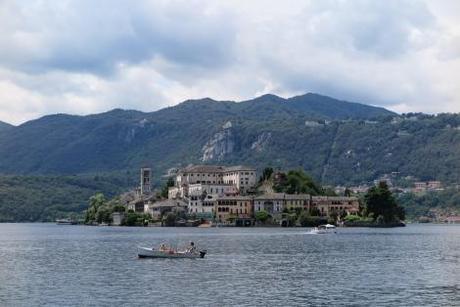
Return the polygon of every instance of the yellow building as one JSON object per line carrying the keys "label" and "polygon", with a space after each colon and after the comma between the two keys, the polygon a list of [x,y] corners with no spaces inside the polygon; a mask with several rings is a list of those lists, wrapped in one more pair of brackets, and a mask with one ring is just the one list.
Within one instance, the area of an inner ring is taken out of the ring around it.
{"label": "yellow building", "polygon": [[253,219],[253,201],[252,197],[246,196],[224,196],[218,198],[215,202],[215,217],[218,222],[225,223],[229,223],[234,221],[238,219]]}

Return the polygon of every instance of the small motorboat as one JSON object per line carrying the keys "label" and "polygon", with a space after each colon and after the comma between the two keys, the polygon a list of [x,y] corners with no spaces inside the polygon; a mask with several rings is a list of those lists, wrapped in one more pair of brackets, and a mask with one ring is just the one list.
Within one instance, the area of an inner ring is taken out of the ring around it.
{"label": "small motorboat", "polygon": [[319,226],[312,229],[309,233],[312,234],[325,234],[336,233],[336,226],[329,224],[325,224],[327,225],[319,225]]}
{"label": "small motorboat", "polygon": [[57,225],[73,225],[77,224],[77,222],[67,218],[68,219],[57,219],[56,222]]}
{"label": "small motorboat", "polygon": [[201,250],[199,251],[195,250],[191,250],[177,251],[173,249],[159,249],[143,247],[138,247],[138,257],[141,258],[204,258],[207,252],[206,250]]}

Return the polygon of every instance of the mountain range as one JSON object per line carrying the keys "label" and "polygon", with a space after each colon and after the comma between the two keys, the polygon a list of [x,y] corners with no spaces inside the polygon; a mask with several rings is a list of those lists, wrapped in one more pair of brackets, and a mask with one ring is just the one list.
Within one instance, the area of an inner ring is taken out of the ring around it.
{"label": "mountain range", "polygon": [[[253,163],[252,159],[260,159],[260,154],[265,154],[262,145],[272,143],[266,149],[271,152],[277,148],[276,138],[281,137],[284,132],[317,133],[304,124],[308,120],[327,122],[339,120],[356,120],[396,115],[388,110],[361,104],[345,102],[314,94],[308,94],[285,99],[272,95],[265,95],[255,99],[238,103],[229,101],[219,102],[208,98],[204,99],[186,101],[176,106],[149,113],[116,109],[105,113],[86,116],[76,116],[61,114],[46,116],[6,130],[0,136],[0,172],[8,174],[73,174],[117,171],[127,169],[134,169],[144,164],[151,165],[158,171],[164,171],[166,167],[175,167],[185,163],[212,162],[230,163],[239,162]],[[216,146],[209,146],[220,134],[226,132],[222,141],[217,141]],[[320,130],[328,136],[335,131],[334,127]],[[208,157],[203,159],[203,149],[208,144]],[[219,152],[219,147],[226,141],[228,147]],[[276,158],[292,160],[293,157],[280,156]],[[230,125],[229,129],[221,129],[226,123]],[[252,155],[250,146],[257,147]],[[264,163],[271,164],[268,156]]]}
{"label": "mountain range", "polygon": [[372,180],[385,173],[398,172],[423,179],[434,179],[457,181],[460,173],[460,123],[458,115],[446,114],[437,116],[420,114],[399,115],[386,109],[362,104],[342,101],[312,93],[287,99],[272,95],[266,95],[244,102],[217,101],[210,99],[189,100],[175,106],[149,113],[117,109],[105,113],[83,116],[60,114],[45,116],[18,126],[5,128],[0,133],[0,173],[19,175],[62,175],[108,173],[137,169],[145,164],[152,167],[157,179],[169,169],[185,166],[192,163],[220,164],[250,164],[260,169],[267,165],[277,168],[302,168],[324,184],[354,184]]}
{"label": "mountain range", "polygon": [[[315,180],[328,185],[354,185],[372,181],[385,174],[397,172],[401,178],[410,176],[423,180],[440,180],[446,183],[460,183],[460,115],[454,114],[429,115],[423,114],[410,114],[400,115],[383,108],[338,100],[312,93],[287,99],[272,95],[266,95],[244,102],[216,101],[209,98],[188,101],[154,112],[143,112],[117,109],[100,114],[80,116],[62,114],[50,115],[15,126],[0,124],[0,221],[45,220],[59,216],[58,212],[81,210],[91,193],[98,191],[113,195],[134,186],[138,177],[138,169],[143,166],[152,166],[155,185],[162,184],[168,171],[194,163],[233,165],[238,164],[251,165],[261,170],[268,165],[276,169],[305,169]],[[39,205],[34,195],[43,195]],[[73,204],[71,208],[65,205],[69,200]],[[17,208],[17,214],[12,214],[12,208]],[[50,215],[50,208],[57,208]]]}

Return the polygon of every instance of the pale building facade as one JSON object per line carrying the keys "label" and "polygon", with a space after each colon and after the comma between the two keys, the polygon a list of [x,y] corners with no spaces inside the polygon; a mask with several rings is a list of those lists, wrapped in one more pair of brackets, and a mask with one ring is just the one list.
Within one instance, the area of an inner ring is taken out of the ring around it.
{"label": "pale building facade", "polygon": [[218,196],[214,195],[206,195],[204,196],[190,196],[189,200],[188,201],[188,212],[192,214],[196,214],[198,217],[207,218],[213,218],[214,216],[215,208],[215,202]]}
{"label": "pale building facade", "polygon": [[347,214],[355,214],[359,212],[359,202],[358,198],[354,197],[318,196],[313,196],[311,199],[311,208],[317,208],[319,211],[321,216],[329,216],[333,213],[341,214],[341,212],[345,212]]}
{"label": "pale building facade", "polygon": [[185,201],[178,199],[176,200],[168,199],[166,200],[158,201],[153,203],[149,203],[144,205],[144,213],[148,214],[156,219],[160,219],[163,214],[170,212],[178,213],[181,212],[186,212],[187,208],[187,204]]}
{"label": "pale building facade", "polygon": [[195,184],[190,184],[188,187],[188,192],[189,196],[212,195],[224,196],[225,195],[234,195],[238,194],[238,191],[236,186],[228,184],[206,184],[199,183]]}
{"label": "pale building facade", "polygon": [[223,175],[223,182],[227,184],[235,185],[241,194],[245,194],[249,190],[255,186],[257,182],[256,171],[254,168],[243,166],[235,166],[233,167],[229,167],[225,168]]}
{"label": "pale building facade", "polygon": [[[257,176],[256,171],[254,168],[243,166],[234,166],[230,167],[207,165],[192,165],[178,171],[176,178],[175,185],[178,189],[185,186],[186,190],[181,192],[186,198],[188,195],[189,189],[191,185],[198,184],[209,185],[210,187],[213,185],[223,185],[234,186],[239,194],[245,194],[257,184]],[[177,195],[178,191],[171,189],[172,195]],[[219,194],[213,192],[211,194]]]}
{"label": "pale building facade", "polygon": [[266,194],[258,196],[254,198],[254,212],[262,211],[262,210],[266,211],[276,220],[280,218],[284,210],[309,210],[310,206],[310,202],[311,196],[308,194],[295,194],[275,193],[270,194]]}

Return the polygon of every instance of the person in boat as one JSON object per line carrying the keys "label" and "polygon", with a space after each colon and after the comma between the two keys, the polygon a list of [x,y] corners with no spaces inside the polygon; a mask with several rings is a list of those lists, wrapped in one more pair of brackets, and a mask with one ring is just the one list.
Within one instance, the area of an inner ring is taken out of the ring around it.
{"label": "person in boat", "polygon": [[159,251],[166,252],[167,252],[171,249],[169,248],[168,248],[163,242],[160,246]]}
{"label": "person in boat", "polygon": [[187,252],[192,253],[196,251],[196,248],[194,242],[192,241],[187,249]]}

